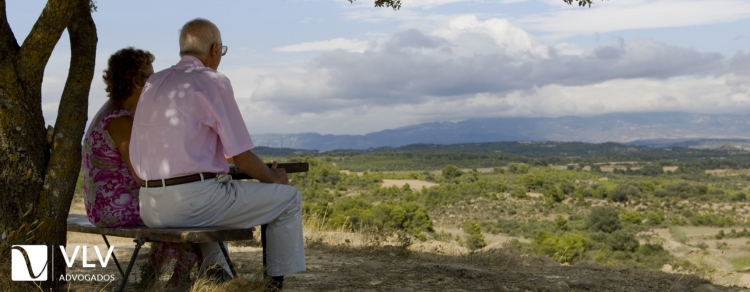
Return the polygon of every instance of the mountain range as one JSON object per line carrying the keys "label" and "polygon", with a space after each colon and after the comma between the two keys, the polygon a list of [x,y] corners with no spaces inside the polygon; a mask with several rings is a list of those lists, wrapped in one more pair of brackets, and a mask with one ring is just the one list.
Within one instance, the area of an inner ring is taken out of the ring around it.
{"label": "mountain range", "polygon": [[397,147],[413,144],[449,144],[518,141],[545,141],[601,143],[608,142],[629,143],[633,145],[663,147],[674,146],[690,146],[706,139],[729,139],[733,141],[743,141],[750,137],[750,115],[712,114],[697,114],[678,112],[654,112],[650,113],[614,113],[591,117],[525,118],[478,118],[455,122],[434,122],[413,125],[360,135],[324,135],[316,133],[284,134],[257,134],[252,136],[256,146],[318,150],[353,149],[364,149],[384,147]]}

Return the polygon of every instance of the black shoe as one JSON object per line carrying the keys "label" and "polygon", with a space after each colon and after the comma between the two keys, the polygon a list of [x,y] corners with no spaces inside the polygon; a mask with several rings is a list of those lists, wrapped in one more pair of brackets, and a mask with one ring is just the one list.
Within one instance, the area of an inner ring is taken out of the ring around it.
{"label": "black shoe", "polygon": [[282,291],[283,282],[284,280],[284,276],[278,276],[274,277],[266,276],[267,278],[268,283],[267,281],[266,291],[272,292],[281,291]]}

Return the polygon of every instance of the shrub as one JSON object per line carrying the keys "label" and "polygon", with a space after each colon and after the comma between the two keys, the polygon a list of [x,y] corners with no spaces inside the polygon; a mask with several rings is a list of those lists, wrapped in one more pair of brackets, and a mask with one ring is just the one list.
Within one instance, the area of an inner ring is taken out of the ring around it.
{"label": "shrub", "polygon": [[630,182],[618,185],[616,188],[611,191],[609,197],[611,201],[618,202],[625,202],[629,200],[629,198],[636,198],[640,197],[642,192],[641,188],[639,184],[634,182]]}
{"label": "shrub", "polygon": [[683,244],[685,244],[686,243],[688,239],[684,231],[675,226],[670,226],[669,231],[673,238],[674,239],[679,242]]}
{"label": "shrub", "polygon": [[515,187],[511,190],[510,194],[512,197],[520,199],[527,199],[528,197],[528,196],[525,189],[521,187]]}
{"label": "shrub", "polygon": [[562,263],[571,263],[574,259],[582,254],[586,249],[586,239],[584,235],[579,232],[572,232],[566,233],[559,237],[551,233],[544,231],[540,231],[537,235],[532,243],[539,253],[544,254]]}
{"label": "shrub", "polygon": [[568,220],[561,215],[558,214],[555,218],[555,222],[558,230],[565,231],[569,230],[568,229]]}
{"label": "shrub", "polygon": [[665,264],[669,262],[672,258],[670,254],[660,245],[656,244],[642,244],[633,255],[633,260],[645,267],[654,268],[661,268]]}
{"label": "shrub", "polygon": [[453,165],[447,165],[442,171],[442,176],[447,180],[451,180],[461,176],[463,173],[459,168]]}
{"label": "shrub", "polygon": [[619,213],[619,218],[621,223],[637,225],[642,223],[644,216],[640,213],[636,211],[625,209],[624,209]]}
{"label": "shrub", "polygon": [[469,249],[474,250],[480,249],[486,246],[486,243],[484,237],[481,232],[481,228],[477,222],[473,220],[469,220],[464,225],[464,230],[467,235],[466,245]]}
{"label": "shrub", "polygon": [[611,233],[622,228],[619,219],[619,215],[616,209],[609,207],[602,207],[600,206],[591,208],[591,212],[589,214],[587,219],[587,223],[588,229],[595,231],[601,231]]}
{"label": "shrub", "polygon": [[649,212],[646,216],[650,225],[657,225],[661,224],[664,220],[664,215],[663,211],[659,210],[655,211],[653,211]]}
{"label": "shrub", "polygon": [[564,200],[564,196],[563,192],[560,187],[556,186],[554,186],[546,189],[543,194],[548,202],[553,203],[558,203],[563,201]]}
{"label": "shrub", "polygon": [[610,239],[607,243],[613,250],[618,251],[624,251],[633,252],[639,247],[639,243],[634,234],[630,232],[621,229],[616,231],[612,232]]}
{"label": "shrub", "polygon": [[526,164],[522,163],[511,163],[509,164],[508,165],[508,170],[510,173],[519,174],[523,174],[527,172],[528,172],[528,167]]}

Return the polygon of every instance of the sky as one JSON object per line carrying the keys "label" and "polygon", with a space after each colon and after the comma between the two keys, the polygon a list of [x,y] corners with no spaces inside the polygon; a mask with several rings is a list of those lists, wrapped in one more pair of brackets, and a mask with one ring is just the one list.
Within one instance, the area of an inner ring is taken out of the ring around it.
{"label": "sky", "polygon": [[[96,71],[89,98],[89,117],[93,116],[107,99],[101,75],[112,52],[131,46],[149,51],[156,56],[154,67],[157,72],[179,62],[178,33],[183,23],[198,17],[209,19],[221,29],[223,44],[230,47],[218,70],[231,79],[236,99],[251,135],[265,133],[362,134],[427,122],[467,120],[472,118],[590,116],[608,113],[676,111],[715,114],[750,114],[750,0],[619,0],[597,1],[589,8],[567,5],[561,0],[403,0],[402,9],[374,8],[372,0],[297,0],[237,1],[145,0],[113,1],[97,0],[98,9],[93,15],[98,31]],[[47,124],[54,124],[69,64],[70,44],[63,33],[44,72],[42,107]],[[25,38],[46,3],[40,0],[6,0],[8,20],[20,44]]]}

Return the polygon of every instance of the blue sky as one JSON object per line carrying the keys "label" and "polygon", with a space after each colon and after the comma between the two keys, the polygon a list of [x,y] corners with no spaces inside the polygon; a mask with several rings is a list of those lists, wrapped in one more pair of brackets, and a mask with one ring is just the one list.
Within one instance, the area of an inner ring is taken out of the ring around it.
{"label": "blue sky", "polygon": [[[156,56],[155,70],[165,69],[178,61],[178,30],[186,21],[200,16],[216,23],[229,50],[218,69],[232,80],[236,98],[251,134],[316,132],[326,134],[360,134],[424,122],[461,120],[484,117],[530,117],[587,116],[616,112],[684,111],[688,112],[750,114],[750,0],[621,0],[597,1],[590,9],[566,5],[560,0],[413,0],[405,0],[401,11],[372,7],[373,1],[274,0],[270,1],[98,1],[98,11],[93,15],[98,30],[97,69],[90,94],[90,118],[107,99],[100,76],[111,53],[128,46],[149,50]],[[66,34],[58,44],[45,71],[42,105],[47,123],[53,125],[69,62],[69,45]],[[46,2],[37,0],[7,0],[8,20],[20,43],[25,37]]]}

